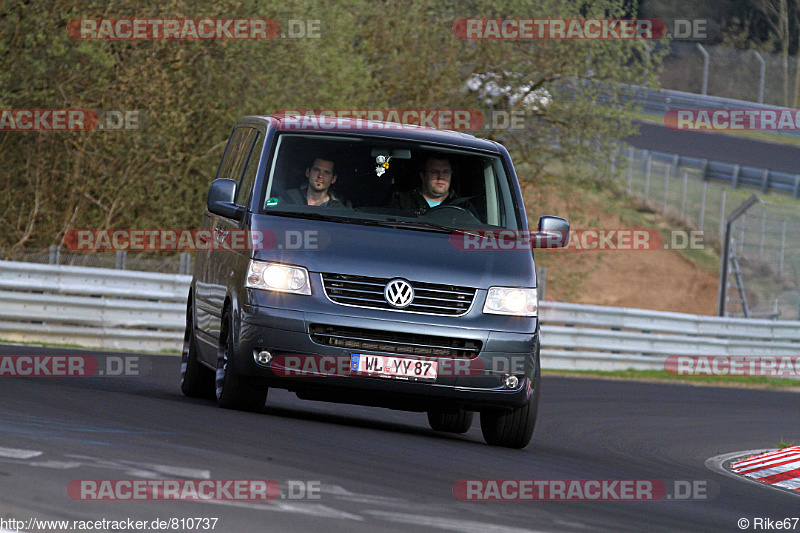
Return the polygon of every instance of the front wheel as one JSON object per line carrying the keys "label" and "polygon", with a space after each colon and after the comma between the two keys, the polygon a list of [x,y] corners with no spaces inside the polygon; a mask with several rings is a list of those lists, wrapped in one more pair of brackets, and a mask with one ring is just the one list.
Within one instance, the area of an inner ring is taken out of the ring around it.
{"label": "front wheel", "polygon": [[226,311],[222,319],[223,330],[220,335],[220,344],[218,351],[216,377],[216,396],[218,405],[225,408],[247,411],[254,411],[260,409],[264,406],[269,388],[256,381],[236,373],[235,366],[235,358],[233,352],[233,325],[230,312]]}
{"label": "front wheel", "polygon": [[496,410],[482,411],[480,415],[481,428],[485,441],[491,445],[520,449],[526,447],[530,442],[536,421],[538,408],[538,383],[536,391],[526,404],[510,411],[502,410]]}

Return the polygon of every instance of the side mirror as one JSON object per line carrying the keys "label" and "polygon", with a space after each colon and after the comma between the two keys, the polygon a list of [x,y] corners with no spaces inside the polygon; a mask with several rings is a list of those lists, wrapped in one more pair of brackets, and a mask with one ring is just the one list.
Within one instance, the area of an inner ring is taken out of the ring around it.
{"label": "side mirror", "polygon": [[566,219],[559,217],[545,215],[539,218],[538,229],[535,238],[538,248],[559,248],[567,246],[569,239],[569,223]]}
{"label": "side mirror", "polygon": [[229,179],[221,178],[213,181],[209,190],[207,198],[207,209],[212,213],[223,217],[240,221],[244,218],[245,207],[234,204],[237,185],[236,181]]}

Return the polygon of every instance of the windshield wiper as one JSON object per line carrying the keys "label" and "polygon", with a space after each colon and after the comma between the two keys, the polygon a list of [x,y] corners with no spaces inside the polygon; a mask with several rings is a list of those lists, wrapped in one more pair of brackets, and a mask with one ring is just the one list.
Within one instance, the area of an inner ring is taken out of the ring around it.
{"label": "windshield wiper", "polygon": [[413,229],[432,230],[443,233],[450,233],[457,230],[454,228],[429,222],[419,221],[408,221],[391,219],[389,220],[358,220],[355,222],[371,225],[387,227]]}
{"label": "windshield wiper", "polygon": [[338,222],[358,224],[372,226],[434,231],[438,233],[447,233],[460,232],[479,237],[485,237],[474,230],[460,229],[425,221],[412,221],[391,219],[385,220],[363,219],[331,215],[315,212],[299,212],[277,211],[269,211],[268,214],[281,216]]}
{"label": "windshield wiper", "polygon": [[321,220],[337,222],[350,222],[354,219],[347,217],[328,215],[317,212],[301,212],[279,211],[274,211],[270,210],[266,214],[274,215],[297,218],[301,218],[317,220]]}
{"label": "windshield wiper", "polygon": [[425,221],[412,221],[394,220],[378,221],[370,220],[362,222],[366,224],[386,227],[390,227],[412,229],[433,230],[443,233],[453,233],[457,232],[477,237],[486,238],[485,235],[476,230],[466,229],[451,227]]}

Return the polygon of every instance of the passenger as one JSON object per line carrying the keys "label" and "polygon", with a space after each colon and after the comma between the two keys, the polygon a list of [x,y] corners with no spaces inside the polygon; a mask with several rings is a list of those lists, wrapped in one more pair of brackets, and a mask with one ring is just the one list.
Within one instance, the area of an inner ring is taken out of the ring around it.
{"label": "passenger", "polygon": [[314,158],[310,166],[306,168],[305,173],[308,182],[297,188],[288,190],[284,193],[284,197],[289,203],[328,207],[351,208],[350,202],[337,195],[329,188],[338,180],[335,171],[335,162],[331,158],[324,156]]}

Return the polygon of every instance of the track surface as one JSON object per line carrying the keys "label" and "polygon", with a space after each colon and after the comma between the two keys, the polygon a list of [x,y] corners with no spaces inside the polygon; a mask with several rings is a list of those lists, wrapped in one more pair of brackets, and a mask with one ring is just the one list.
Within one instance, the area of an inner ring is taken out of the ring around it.
{"label": "track surface", "polygon": [[[0,517],[85,520],[219,517],[216,531],[525,531],[738,531],[738,518],[768,517],[775,519],[800,515],[800,499],[714,473],[703,466],[706,458],[731,451],[772,447],[782,439],[800,441],[800,394],[734,389],[544,377],[539,419],[531,446],[521,451],[489,447],[483,443],[477,421],[466,435],[450,436],[430,431],[424,414],[301,401],[291,394],[273,389],[261,414],[221,410],[211,402],[184,398],[178,391],[179,357],[142,355],[139,362],[146,374],[137,377],[49,378],[2,378],[0,389],[0,447],[42,451],[40,456],[28,459],[0,458]],[[174,478],[183,471],[163,468],[208,470],[211,479],[274,479],[283,486],[290,480],[320,481],[320,500],[252,503],[77,501],[68,498],[65,486],[74,479]],[[471,502],[456,500],[451,489],[458,479],[644,479],[706,481],[713,498],[699,501]],[[0,355],[101,353],[0,344]]]}
{"label": "track surface", "polygon": [[800,147],[760,141],[748,138],[717,133],[672,130],[662,125],[638,122],[641,135],[628,137],[622,139],[637,148],[726,162],[737,163],[741,165],[792,173],[800,173]]}

